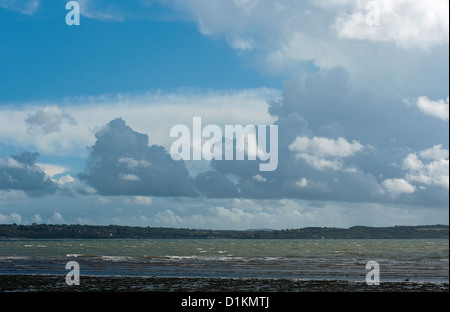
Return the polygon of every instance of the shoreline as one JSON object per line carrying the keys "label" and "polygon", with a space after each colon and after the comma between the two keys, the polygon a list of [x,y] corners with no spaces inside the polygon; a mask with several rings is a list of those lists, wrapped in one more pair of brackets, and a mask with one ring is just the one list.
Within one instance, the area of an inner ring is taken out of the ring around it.
{"label": "shoreline", "polygon": [[192,293],[199,292],[292,292],[412,292],[449,292],[449,282],[438,283],[426,282],[381,282],[379,286],[369,286],[363,281],[359,282],[340,280],[309,280],[287,279],[228,278],[168,277],[100,276],[80,276],[80,286],[68,286],[65,282],[65,275],[50,275],[38,274],[32,275],[0,274],[0,292],[170,292],[174,293],[181,292],[188,292]]}

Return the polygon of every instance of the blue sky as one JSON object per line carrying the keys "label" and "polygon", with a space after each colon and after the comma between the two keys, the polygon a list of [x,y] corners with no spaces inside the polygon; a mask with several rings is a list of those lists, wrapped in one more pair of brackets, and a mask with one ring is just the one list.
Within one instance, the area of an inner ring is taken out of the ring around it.
{"label": "blue sky", "polygon": [[[66,1],[6,0],[0,2],[0,223],[32,223],[128,224],[133,225],[230,229],[368,225],[379,226],[448,223],[449,107],[449,82],[448,1],[379,0],[375,2],[350,0],[303,1],[213,0],[140,0],[126,1],[80,0],[81,26],[66,26]],[[174,164],[167,153],[173,140],[169,134],[172,126],[182,124],[191,127],[193,116],[200,116],[205,124],[228,125],[277,125],[279,129],[279,166],[275,172],[258,172],[257,163],[249,161],[186,161]],[[370,23],[373,13],[379,17],[379,26]]]}
{"label": "blue sky", "polygon": [[72,96],[127,92],[144,92],[161,89],[170,90],[183,87],[194,88],[229,89],[252,88],[263,86],[282,88],[282,80],[278,77],[270,75],[262,75],[250,65],[245,65],[223,38],[211,39],[202,35],[198,30],[194,22],[146,20],[133,20],[124,22],[110,21],[102,21],[84,18],[81,27],[66,27],[64,17],[68,13],[63,6],[55,7],[57,2],[53,2],[48,9],[43,3],[33,16],[24,16],[18,12],[2,10],[2,21],[1,36],[2,40],[1,69],[6,75],[2,75],[1,90],[3,103],[56,99]]}

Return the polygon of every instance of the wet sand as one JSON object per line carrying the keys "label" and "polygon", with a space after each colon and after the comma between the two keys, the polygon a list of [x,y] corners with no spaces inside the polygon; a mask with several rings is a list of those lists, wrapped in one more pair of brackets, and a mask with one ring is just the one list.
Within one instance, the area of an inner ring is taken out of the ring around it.
{"label": "wet sand", "polygon": [[245,278],[241,279],[223,278],[144,277],[102,276],[81,276],[79,286],[68,286],[65,282],[65,276],[53,275],[0,275],[0,292],[449,292],[449,283],[386,282],[381,282],[380,286],[369,286],[362,282],[319,280],[273,279],[259,279]]}

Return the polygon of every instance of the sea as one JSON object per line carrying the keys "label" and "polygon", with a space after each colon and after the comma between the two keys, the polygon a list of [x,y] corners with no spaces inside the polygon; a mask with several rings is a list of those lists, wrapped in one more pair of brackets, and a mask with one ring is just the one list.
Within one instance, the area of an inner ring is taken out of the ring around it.
{"label": "sea", "polygon": [[425,239],[417,240],[330,240],[326,239],[312,240],[185,240],[128,239],[92,240],[38,240],[6,239],[0,241],[0,274],[31,275],[35,274],[64,275],[70,272],[65,265],[72,260],[79,264],[81,276],[104,276],[175,277],[250,278],[271,279],[284,278],[304,280],[331,280],[364,281],[369,271],[366,267],[367,262],[376,261],[379,265],[380,281],[393,281],[429,282],[436,283],[449,282],[449,241]]}

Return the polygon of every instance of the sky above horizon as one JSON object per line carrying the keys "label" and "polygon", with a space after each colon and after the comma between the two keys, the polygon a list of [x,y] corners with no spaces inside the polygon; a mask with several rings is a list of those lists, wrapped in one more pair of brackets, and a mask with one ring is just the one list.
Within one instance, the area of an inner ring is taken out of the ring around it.
{"label": "sky above horizon", "polygon": [[[356,225],[375,226],[449,224],[449,0],[311,0],[305,1],[271,0],[80,0],[80,25],[66,25],[66,1],[18,0],[0,0],[0,223],[28,224],[33,223],[108,224],[213,229],[297,228],[309,226],[349,227]],[[193,117],[201,117],[203,125],[278,125],[278,166],[275,171],[259,172],[259,161],[174,161],[168,153],[174,140],[169,133],[174,125],[185,125],[193,129]]]}

